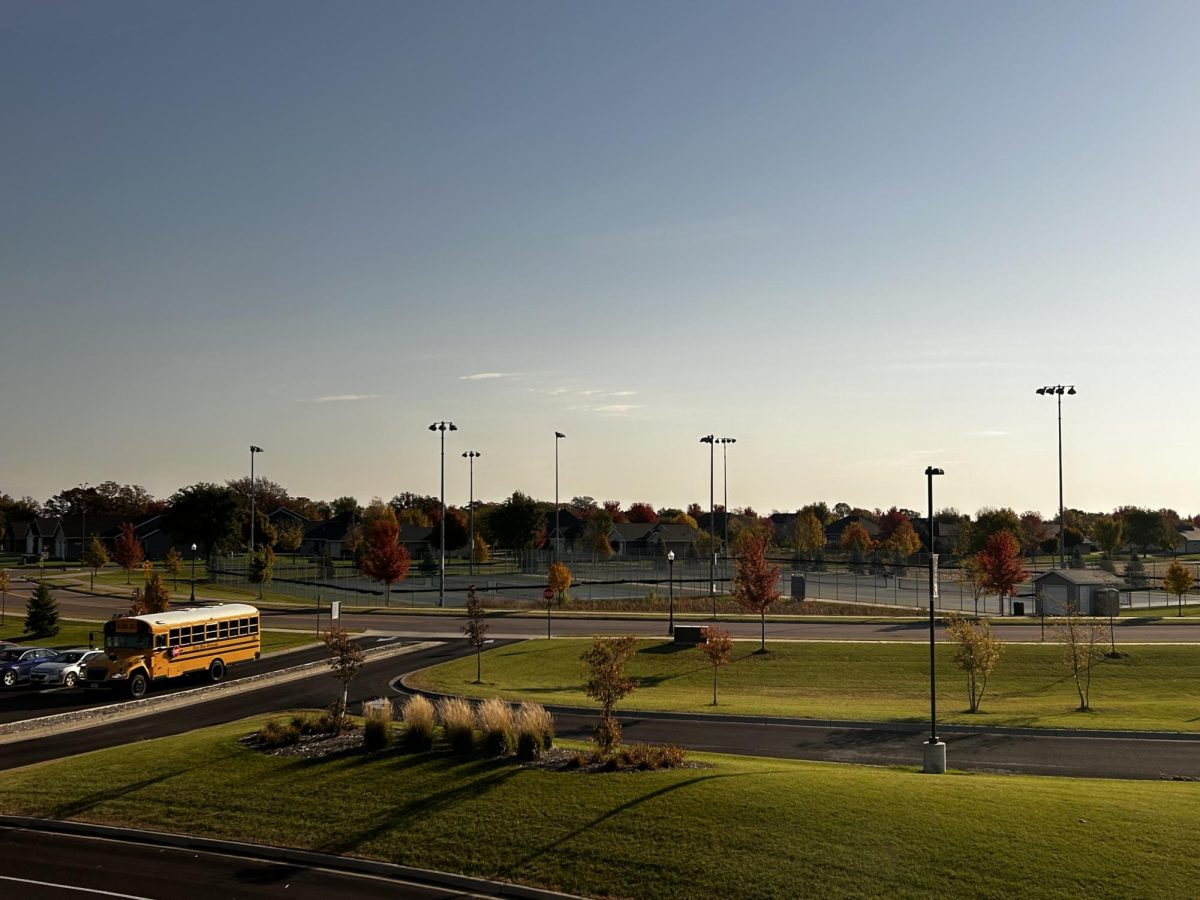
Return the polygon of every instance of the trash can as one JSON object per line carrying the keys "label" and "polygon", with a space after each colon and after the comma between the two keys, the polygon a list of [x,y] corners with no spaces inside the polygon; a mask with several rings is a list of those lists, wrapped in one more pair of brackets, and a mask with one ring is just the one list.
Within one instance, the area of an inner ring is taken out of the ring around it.
{"label": "trash can", "polygon": [[794,574],[791,577],[791,595],[792,599],[802,601],[806,599],[806,583],[804,574]]}
{"label": "trash can", "polygon": [[1025,601],[1018,601],[1014,600],[1012,603],[1012,616],[1025,616]]}

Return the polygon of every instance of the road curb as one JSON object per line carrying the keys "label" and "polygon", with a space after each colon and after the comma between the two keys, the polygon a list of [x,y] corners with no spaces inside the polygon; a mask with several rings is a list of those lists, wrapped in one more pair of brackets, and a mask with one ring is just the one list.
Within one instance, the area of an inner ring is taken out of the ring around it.
{"label": "road curb", "polygon": [[[240,694],[308,677],[328,668],[328,661],[323,659],[282,669],[166,695],[126,701],[0,725],[0,745],[38,738],[53,734],[84,729],[208,701],[216,697]],[[364,648],[364,654],[368,660],[382,659],[414,652],[438,645],[438,641],[424,641],[417,643],[392,643],[385,647]]]}
{"label": "road curb", "polygon": [[[710,722],[714,724],[735,724],[782,727],[800,727],[916,733],[926,733],[930,727],[928,722],[886,722],[807,718],[627,710],[614,713],[618,720],[629,722],[641,719],[668,721]],[[1200,743],[1200,733],[1139,731],[1108,731],[1093,729],[1067,729],[1025,728],[1002,726],[938,725],[939,734],[1012,736],[1017,737],[1042,737],[1189,742]],[[595,708],[545,705],[545,709],[553,715],[597,717],[600,711]],[[413,674],[396,679],[404,692],[421,695],[432,701],[461,696],[412,687],[406,682]],[[483,698],[464,697],[471,702],[480,702]],[[514,704],[520,701],[507,701]]]}
{"label": "road curb", "polygon": [[165,832],[150,831],[69,821],[0,815],[0,826],[37,831],[102,838],[109,840],[202,851],[230,856],[254,858],[276,862],[394,879],[468,891],[487,896],[527,898],[531,900],[583,900],[580,896],[477,877],[412,867],[380,861],[339,856],[300,849],[269,846]]}

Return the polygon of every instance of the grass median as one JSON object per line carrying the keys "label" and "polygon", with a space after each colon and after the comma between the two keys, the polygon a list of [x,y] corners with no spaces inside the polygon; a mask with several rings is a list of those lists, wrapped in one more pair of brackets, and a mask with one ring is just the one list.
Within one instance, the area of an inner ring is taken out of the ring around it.
{"label": "grass median", "polygon": [[[897,722],[925,721],[929,709],[928,646],[921,643],[769,642],[769,653],[759,654],[757,642],[736,642],[733,657],[719,672],[719,706],[712,706],[712,670],[699,648],[662,641],[642,640],[628,670],[637,690],[619,704],[621,709]],[[1200,726],[1200,646],[1122,645],[1122,658],[1104,660],[1094,671],[1090,711],[1080,713],[1074,683],[1061,666],[1062,649],[1054,644],[1009,644],[1005,648],[978,714],[968,713],[964,677],[954,664],[951,644],[937,644],[939,717],[945,723],[1003,726],[1199,732]],[[483,684],[475,684],[475,659],[465,658],[426,669],[410,677],[409,684],[425,689],[468,696],[530,699],[546,705],[593,706],[581,690],[584,679],[578,659],[588,640],[540,639],[504,646],[484,653],[482,664]]]}
{"label": "grass median", "polygon": [[1144,896],[1191,897],[1196,892],[1192,836],[1200,818],[1200,783],[1084,781],[1043,777],[971,775],[924,776],[908,770],[696,754],[703,768],[632,774],[565,773],[443,754],[352,756],[313,761],[264,755],[241,746],[236,739],[262,724],[258,719],[97,752],[0,774],[0,807],[5,813],[70,819],[312,849],[543,886],[591,896],[662,898],[1017,896],[1056,898]]}

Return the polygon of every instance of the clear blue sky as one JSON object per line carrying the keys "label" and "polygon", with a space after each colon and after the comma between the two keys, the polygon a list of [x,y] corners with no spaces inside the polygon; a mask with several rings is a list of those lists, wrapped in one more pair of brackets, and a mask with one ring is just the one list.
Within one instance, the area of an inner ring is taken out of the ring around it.
{"label": "clear blue sky", "polygon": [[942,465],[938,505],[1057,509],[1055,404],[1033,393],[1041,383],[1077,383],[1080,393],[1063,404],[1068,504],[1098,510],[1126,503],[1200,510],[1195,364],[1200,278],[1200,7],[1193,3],[897,3],[515,2],[331,3],[9,2],[0,7],[3,185],[0,189],[0,490],[40,498],[85,479],[140,482],[160,496],[185,483],[243,475],[251,442],[264,446],[258,471],[312,498],[438,491],[436,418],[459,424],[448,443],[447,499],[466,502],[466,449],[477,449],[476,496],[553,495],[553,431],[562,431],[562,493],[677,505],[708,499],[707,432],[733,436],[729,504],[788,510],[817,497],[867,506],[924,505],[924,466]]}

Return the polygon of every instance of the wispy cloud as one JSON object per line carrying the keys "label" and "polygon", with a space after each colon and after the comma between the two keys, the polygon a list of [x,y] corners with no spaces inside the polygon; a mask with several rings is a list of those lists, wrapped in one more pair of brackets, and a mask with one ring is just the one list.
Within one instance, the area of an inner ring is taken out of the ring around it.
{"label": "wispy cloud", "polygon": [[978,437],[994,437],[1009,436],[1012,432],[1000,430],[986,430],[982,431],[968,432],[969,436]]}
{"label": "wispy cloud", "polygon": [[372,394],[344,394],[342,395],[331,395],[309,398],[300,402],[323,403],[354,402],[381,398],[384,395]]}
{"label": "wispy cloud", "polygon": [[496,372],[483,372],[460,376],[460,380],[471,381],[479,381],[509,378],[514,377],[516,373]]}
{"label": "wispy cloud", "polygon": [[568,407],[569,410],[613,416],[623,416],[642,408],[641,404],[604,404],[600,405],[581,405]]}

